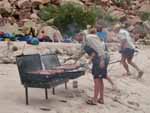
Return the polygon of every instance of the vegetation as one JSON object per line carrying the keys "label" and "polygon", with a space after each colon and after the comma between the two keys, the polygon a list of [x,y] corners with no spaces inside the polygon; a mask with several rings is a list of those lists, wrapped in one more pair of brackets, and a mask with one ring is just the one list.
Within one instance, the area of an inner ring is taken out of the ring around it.
{"label": "vegetation", "polygon": [[94,6],[90,8],[86,9],[84,6],[84,8],[79,5],[75,5],[75,4],[68,3],[58,7],[51,5],[46,6],[41,9],[39,15],[40,16],[42,20],[47,21],[48,25],[50,21],[50,25],[51,24],[51,20],[53,20],[53,22],[52,24],[56,26],[62,33],[64,35],[72,36],[82,30],[86,28],[87,25],[93,25],[97,22],[100,22],[101,24],[110,25],[119,20],[115,17],[110,14],[112,13],[107,12],[107,13],[100,7]]}
{"label": "vegetation", "polygon": [[150,13],[148,12],[141,12],[139,15],[142,20],[144,21],[149,20],[150,22]]}
{"label": "vegetation", "polygon": [[52,18],[57,16],[58,12],[58,8],[57,7],[53,5],[49,5],[49,6],[41,8],[39,14],[40,18],[45,21],[46,21]]}
{"label": "vegetation", "polygon": [[103,25],[105,23],[109,25],[115,23],[113,22],[117,22],[119,19],[119,18],[112,16],[110,12],[106,12],[100,7],[96,7],[92,10],[94,10],[97,18],[98,23],[99,21],[103,22]]}
{"label": "vegetation", "polygon": [[96,15],[94,11],[92,10],[84,10],[81,6],[72,4],[70,3],[66,4],[65,4],[59,7],[56,7],[52,5],[49,5],[41,9],[39,14],[42,20],[47,21],[53,18],[54,19],[53,24],[64,34],[68,34],[66,35],[72,36],[76,33],[83,29],[85,29],[87,25],[94,25],[96,21]]}
{"label": "vegetation", "polygon": [[129,6],[131,4],[131,0],[112,0],[116,5],[120,7]]}

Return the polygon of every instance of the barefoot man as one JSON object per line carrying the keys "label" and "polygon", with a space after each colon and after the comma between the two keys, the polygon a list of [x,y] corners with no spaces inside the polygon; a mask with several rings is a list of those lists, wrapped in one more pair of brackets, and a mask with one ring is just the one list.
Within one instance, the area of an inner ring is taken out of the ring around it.
{"label": "barefoot man", "polygon": [[143,72],[133,61],[134,54],[135,50],[135,46],[129,32],[125,29],[120,29],[119,25],[117,28],[116,26],[116,30],[117,30],[119,31],[118,36],[118,37],[120,40],[120,49],[119,53],[120,52],[122,56],[121,58],[121,62],[127,73],[126,75],[131,75],[128,65],[129,64],[137,70],[138,74],[138,78],[141,78],[143,74]]}

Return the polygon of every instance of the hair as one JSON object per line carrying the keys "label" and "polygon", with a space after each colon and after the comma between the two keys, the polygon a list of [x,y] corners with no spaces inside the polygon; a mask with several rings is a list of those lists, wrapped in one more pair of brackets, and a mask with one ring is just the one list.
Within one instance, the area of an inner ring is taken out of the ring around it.
{"label": "hair", "polygon": [[44,29],[43,31],[42,29],[41,33],[45,33]]}
{"label": "hair", "polygon": [[79,43],[83,41],[84,33],[79,33],[73,38],[79,42]]}
{"label": "hair", "polygon": [[97,25],[96,28],[98,32],[102,32],[103,27],[99,25]]}
{"label": "hair", "polygon": [[90,29],[89,32],[91,34],[96,34],[97,31],[96,28],[95,29],[94,27]]}

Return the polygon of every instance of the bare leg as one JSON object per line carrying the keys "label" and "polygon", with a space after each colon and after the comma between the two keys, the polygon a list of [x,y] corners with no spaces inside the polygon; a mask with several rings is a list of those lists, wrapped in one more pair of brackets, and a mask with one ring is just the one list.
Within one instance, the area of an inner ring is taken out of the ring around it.
{"label": "bare leg", "polygon": [[137,65],[132,61],[132,58],[128,58],[127,60],[130,65],[135,68],[138,72],[141,71]]}
{"label": "bare leg", "polygon": [[100,91],[100,96],[99,101],[102,105],[104,102],[104,86],[103,79],[99,79],[99,83],[100,83],[99,87]]}
{"label": "bare leg", "polygon": [[114,84],[111,78],[107,76],[106,79],[106,81],[107,79],[109,83],[113,86]]}
{"label": "bare leg", "polygon": [[139,74],[138,75],[139,78],[141,78],[143,74],[143,71],[132,61],[133,57],[132,58],[128,58],[127,60],[129,64],[137,70]]}
{"label": "bare leg", "polygon": [[128,75],[130,75],[130,73],[128,65],[126,62],[126,57],[125,59],[122,55],[121,62],[125,69]]}
{"label": "bare leg", "polygon": [[99,86],[100,85],[99,80],[97,77],[95,80],[94,78],[94,98],[93,98],[95,102],[96,102],[100,91]]}
{"label": "bare leg", "polygon": [[92,105],[96,105],[98,98],[98,97],[100,90],[99,85],[100,87],[99,79],[97,78],[95,79],[94,80],[94,97],[93,98],[88,100],[87,103],[88,104]]}

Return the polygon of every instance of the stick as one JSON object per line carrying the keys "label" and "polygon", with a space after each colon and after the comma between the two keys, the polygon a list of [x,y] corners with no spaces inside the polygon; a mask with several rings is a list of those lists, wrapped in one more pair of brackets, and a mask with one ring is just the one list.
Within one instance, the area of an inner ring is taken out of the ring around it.
{"label": "stick", "polygon": [[21,54],[21,55],[25,55],[23,53],[25,48],[25,44],[24,44]]}
{"label": "stick", "polygon": [[110,64],[112,64],[120,62],[122,60],[118,60],[114,61],[109,63]]}

